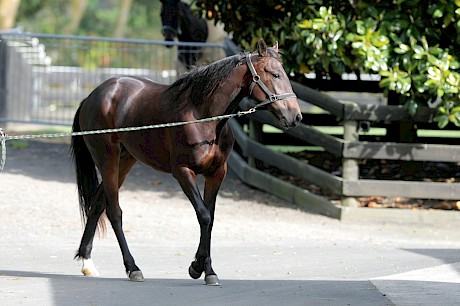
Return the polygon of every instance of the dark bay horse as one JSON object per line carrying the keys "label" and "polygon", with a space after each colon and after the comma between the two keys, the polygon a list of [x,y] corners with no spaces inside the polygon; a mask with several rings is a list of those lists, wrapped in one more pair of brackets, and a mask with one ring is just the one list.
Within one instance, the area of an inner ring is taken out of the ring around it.
{"label": "dark bay horse", "polygon": [[[161,0],[162,5],[160,13],[163,27],[162,30],[163,35],[166,41],[173,41],[176,37],[181,42],[198,42],[202,43],[206,42],[209,34],[206,20],[198,16],[194,15],[189,5],[179,0]],[[197,61],[200,54],[200,47],[179,45],[178,48],[178,59],[184,64],[187,71],[194,66]]]}
{"label": "dark bay horse", "polygon": [[[104,224],[103,211],[110,222],[119,244],[128,277],[134,281],[143,281],[143,275],[130,252],[122,228],[122,211],[119,205],[119,190],[132,166],[139,161],[157,170],[170,173],[176,178],[195,210],[201,233],[198,249],[189,269],[190,277],[198,279],[204,271],[206,285],[218,285],[219,281],[211,265],[211,233],[213,225],[216,197],[227,170],[226,162],[233,147],[234,139],[226,120],[222,120],[158,129],[72,137],[72,151],[75,163],[81,212],[86,224],[76,258],[83,260],[82,272],[86,275],[97,275],[91,256],[93,239],[98,225]],[[74,118],[73,132],[187,121],[233,113],[243,97],[249,96],[265,105],[279,121],[280,126],[287,129],[298,125],[302,118],[296,97],[280,61],[277,43],[270,49],[261,39],[255,52],[228,57],[207,66],[201,66],[184,75],[171,85],[159,84],[145,78],[127,76],[111,78],[94,89],[80,105]],[[197,175],[205,176],[204,197],[200,193],[196,179]],[[102,182],[98,181],[98,169]]]}

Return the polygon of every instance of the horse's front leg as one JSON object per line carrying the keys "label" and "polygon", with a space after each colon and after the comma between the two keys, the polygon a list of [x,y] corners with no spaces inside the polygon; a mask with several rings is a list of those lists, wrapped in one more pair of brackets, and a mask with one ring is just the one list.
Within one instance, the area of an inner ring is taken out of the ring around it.
{"label": "horse's front leg", "polygon": [[218,169],[214,175],[205,177],[204,200],[205,204],[210,212],[211,221],[208,227],[208,241],[199,245],[196,257],[198,258],[204,254],[208,256],[205,260],[205,279],[207,285],[220,285],[220,282],[217,276],[213,270],[211,262],[211,242],[212,230],[214,222],[215,207],[217,195],[220,188],[222,182],[226,174],[227,168],[225,163]]}
{"label": "horse's front leg", "polygon": [[189,273],[192,278],[197,279],[205,272],[205,281],[207,285],[220,285],[218,278],[212,268],[210,254],[210,236],[214,212],[214,209],[210,210],[203,200],[196,182],[196,175],[191,169],[184,167],[173,170],[173,176],[177,179],[183,190],[192,204],[195,210],[200,227],[200,242],[196,256],[189,269]]}

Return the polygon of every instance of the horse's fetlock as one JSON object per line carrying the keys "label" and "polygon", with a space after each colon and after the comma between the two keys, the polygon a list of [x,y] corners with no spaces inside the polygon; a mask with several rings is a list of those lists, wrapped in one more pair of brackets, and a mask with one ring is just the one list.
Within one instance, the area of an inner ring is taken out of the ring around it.
{"label": "horse's fetlock", "polygon": [[211,257],[207,257],[206,259],[205,257],[204,264],[205,269],[212,266],[212,262]]}

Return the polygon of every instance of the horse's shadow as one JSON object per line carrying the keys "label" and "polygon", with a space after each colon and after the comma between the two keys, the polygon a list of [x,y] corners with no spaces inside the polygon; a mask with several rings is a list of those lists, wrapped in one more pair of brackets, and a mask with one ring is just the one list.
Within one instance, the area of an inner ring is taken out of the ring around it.
{"label": "horse's shadow", "polygon": [[[131,282],[127,279],[115,278],[92,278],[60,274],[52,274],[33,272],[0,270],[0,281],[8,282],[9,286],[5,295],[0,295],[0,302],[4,299],[10,303],[22,303],[26,301],[32,301],[36,304],[69,305],[186,305],[190,304],[211,305],[305,305],[323,300],[329,305],[385,305],[391,305],[390,301],[384,296],[368,281],[303,280],[224,280],[223,285],[218,287],[211,287],[203,285],[200,281],[189,279],[146,279],[143,283]],[[366,300],[366,304],[355,303]]]}
{"label": "horse's shadow", "polygon": [[[185,278],[147,278],[141,283],[130,281],[126,278],[114,277],[88,277],[58,273],[12,270],[0,270],[0,304],[77,305],[185,305],[189,304],[212,305],[394,305],[382,289],[389,288],[396,300],[406,292],[410,295],[415,293],[409,291],[415,289],[421,296],[416,299],[429,304],[435,301],[451,305],[455,305],[447,302],[455,300],[458,295],[458,283],[403,279],[355,279],[330,276],[323,279],[223,279],[221,287],[206,287],[202,281]],[[437,259],[440,264],[449,264],[458,263],[458,249],[405,249],[405,251]],[[266,267],[266,269],[275,270],[280,267]],[[278,271],[281,277],[285,273]]]}

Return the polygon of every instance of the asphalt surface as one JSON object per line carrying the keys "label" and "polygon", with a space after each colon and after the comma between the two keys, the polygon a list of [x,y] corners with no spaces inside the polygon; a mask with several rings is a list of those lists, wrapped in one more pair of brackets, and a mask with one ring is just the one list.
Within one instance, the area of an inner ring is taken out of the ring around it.
{"label": "asphalt surface", "polygon": [[101,277],[85,277],[80,274],[80,262],[73,260],[82,232],[73,173],[66,143],[29,142],[25,144],[8,144],[8,156],[4,171],[0,176],[0,305],[368,305],[460,305],[460,222],[404,223],[395,221],[346,223],[301,211],[276,198],[244,185],[230,172],[219,195],[217,207],[212,249],[213,265],[223,285],[216,287],[205,286],[203,279],[195,280],[189,278],[187,271],[197,247],[199,236],[198,224],[192,208],[172,177],[138,165],[134,168],[120,194],[120,200],[124,213],[124,227],[130,248],[146,280],[142,283],[130,282],[125,274],[120,252],[113,232],[109,229],[106,238],[95,238],[93,257]]}

